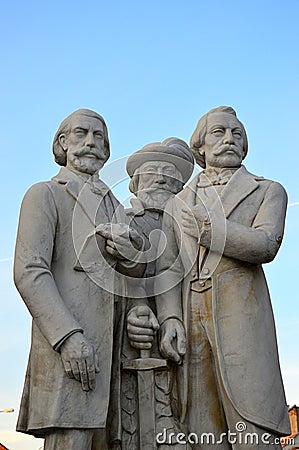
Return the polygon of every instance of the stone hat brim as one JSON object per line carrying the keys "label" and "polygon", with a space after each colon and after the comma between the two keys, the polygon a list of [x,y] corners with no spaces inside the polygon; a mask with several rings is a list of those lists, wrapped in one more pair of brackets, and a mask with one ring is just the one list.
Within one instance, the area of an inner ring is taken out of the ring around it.
{"label": "stone hat brim", "polygon": [[149,144],[134,153],[129,157],[127,161],[126,168],[127,172],[132,179],[135,171],[144,163],[150,161],[163,161],[173,163],[182,175],[183,181],[185,184],[191,176],[194,166],[194,160],[191,151],[187,151],[187,149],[180,149],[170,146],[163,145],[159,143]]}

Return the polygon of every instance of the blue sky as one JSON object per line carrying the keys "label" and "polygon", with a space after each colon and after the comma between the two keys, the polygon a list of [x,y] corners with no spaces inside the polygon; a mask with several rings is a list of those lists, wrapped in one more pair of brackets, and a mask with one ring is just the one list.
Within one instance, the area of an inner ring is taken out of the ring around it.
{"label": "blue sky", "polygon": [[[249,140],[249,153],[245,163],[249,171],[280,182],[287,188],[290,203],[284,242],[276,260],[265,267],[275,312],[282,370],[288,402],[299,404],[299,366],[296,352],[299,334],[297,279],[298,269],[299,194],[298,189],[298,37],[299,0],[205,1],[201,0],[127,1],[59,1],[43,2],[19,0],[3,3],[1,10],[0,42],[2,67],[0,72],[1,124],[1,209],[0,284],[1,308],[0,336],[1,340],[0,409],[10,407],[18,408],[30,342],[30,318],[12,283],[12,258],[20,203],[27,188],[35,182],[49,179],[58,171],[51,154],[52,139],[61,120],[76,108],[85,107],[96,110],[105,117],[109,130],[112,161],[124,158],[147,143],[177,136],[188,142],[199,117],[213,107],[225,104],[233,106],[247,129]],[[42,444],[13,433],[17,414],[0,414],[0,441],[13,450],[37,450]],[[128,197],[126,180],[114,190],[121,200]]]}

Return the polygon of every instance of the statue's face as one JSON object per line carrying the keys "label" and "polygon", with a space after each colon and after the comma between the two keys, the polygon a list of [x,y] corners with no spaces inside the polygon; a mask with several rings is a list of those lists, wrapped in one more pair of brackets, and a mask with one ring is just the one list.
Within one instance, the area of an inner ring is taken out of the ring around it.
{"label": "statue's face", "polygon": [[159,208],[163,209],[167,201],[182,188],[182,183],[178,178],[178,171],[173,163],[161,161],[149,161],[142,164],[140,168],[138,188],[137,197],[141,199],[148,206]]}
{"label": "statue's face", "polygon": [[201,147],[200,152],[205,154],[206,167],[226,168],[239,167],[244,157],[244,145],[243,132],[240,123],[236,117],[230,114],[223,112],[209,114],[207,121],[207,132],[204,145]]}
{"label": "statue's face", "polygon": [[59,142],[66,152],[66,156],[67,160],[66,167],[91,175],[99,171],[107,160],[107,154],[104,143],[104,131],[102,122],[96,118],[78,114],[71,119],[71,129],[69,134],[61,134],[59,137]]}

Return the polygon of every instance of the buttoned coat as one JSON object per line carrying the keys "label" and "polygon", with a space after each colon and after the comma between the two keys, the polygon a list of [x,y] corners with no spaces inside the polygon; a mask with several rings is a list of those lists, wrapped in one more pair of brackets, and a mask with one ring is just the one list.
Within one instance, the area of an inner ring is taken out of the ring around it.
{"label": "buttoned coat", "polygon": [[[209,250],[198,244],[197,239],[183,232],[181,211],[183,207],[193,207],[196,203],[196,195],[200,195],[201,190],[197,188],[198,176],[180,193],[169,203],[163,218],[163,230],[167,238],[167,245],[157,264],[161,279],[156,283],[156,290],[160,292],[157,298],[158,319],[162,322],[171,317],[178,317],[183,321],[188,331],[190,293],[191,283],[198,281],[198,286],[203,290],[212,285],[212,306],[217,352],[216,357],[227,395],[235,408],[243,418],[278,434],[286,435],[290,433],[288,414],[279,363],[274,321],[270,298],[262,266],[274,258],[279,248],[283,236],[287,197],[284,188],[278,183],[250,174],[242,165],[233,175],[219,196],[215,195],[214,201],[207,205],[211,212],[212,232],[212,241]],[[181,419],[183,422],[187,408],[188,389],[193,389],[188,384],[188,339],[187,352],[183,365],[179,367],[180,375]],[[207,232],[203,231],[199,241],[204,242]],[[198,259],[204,262],[199,271]]]}
{"label": "buttoned coat", "polygon": [[[111,192],[103,183],[99,183],[101,192],[93,193],[84,179],[63,167],[58,175],[48,182],[39,183],[31,187],[24,197],[21,209],[15,256],[15,283],[32,316],[32,341],[17,429],[38,436],[44,436],[45,432],[53,427],[72,428],[105,428],[109,398],[113,335],[114,298],[112,286],[114,282],[112,272],[115,263],[109,257],[105,249],[105,240],[94,233],[95,226],[101,223],[110,222],[119,204]],[[82,331],[94,347],[100,361],[100,372],[96,374],[96,388],[92,391],[82,391],[81,383],[66,376],[58,346],[65,338],[76,330]],[[78,261],[80,250],[88,235],[94,238],[94,244],[104,257],[93,266],[82,270]],[[98,278],[94,278],[93,273],[97,273]],[[103,284],[98,283],[99,278]]]}

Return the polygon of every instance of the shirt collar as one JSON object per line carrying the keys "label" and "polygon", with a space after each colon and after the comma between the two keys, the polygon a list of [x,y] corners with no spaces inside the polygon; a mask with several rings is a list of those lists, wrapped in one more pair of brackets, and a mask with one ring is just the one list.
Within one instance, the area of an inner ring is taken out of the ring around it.
{"label": "shirt collar", "polygon": [[204,170],[199,176],[199,181],[197,185],[199,187],[206,187],[214,185],[223,185],[227,184],[230,179],[235,172],[240,168],[238,167],[234,168],[209,168]]}

